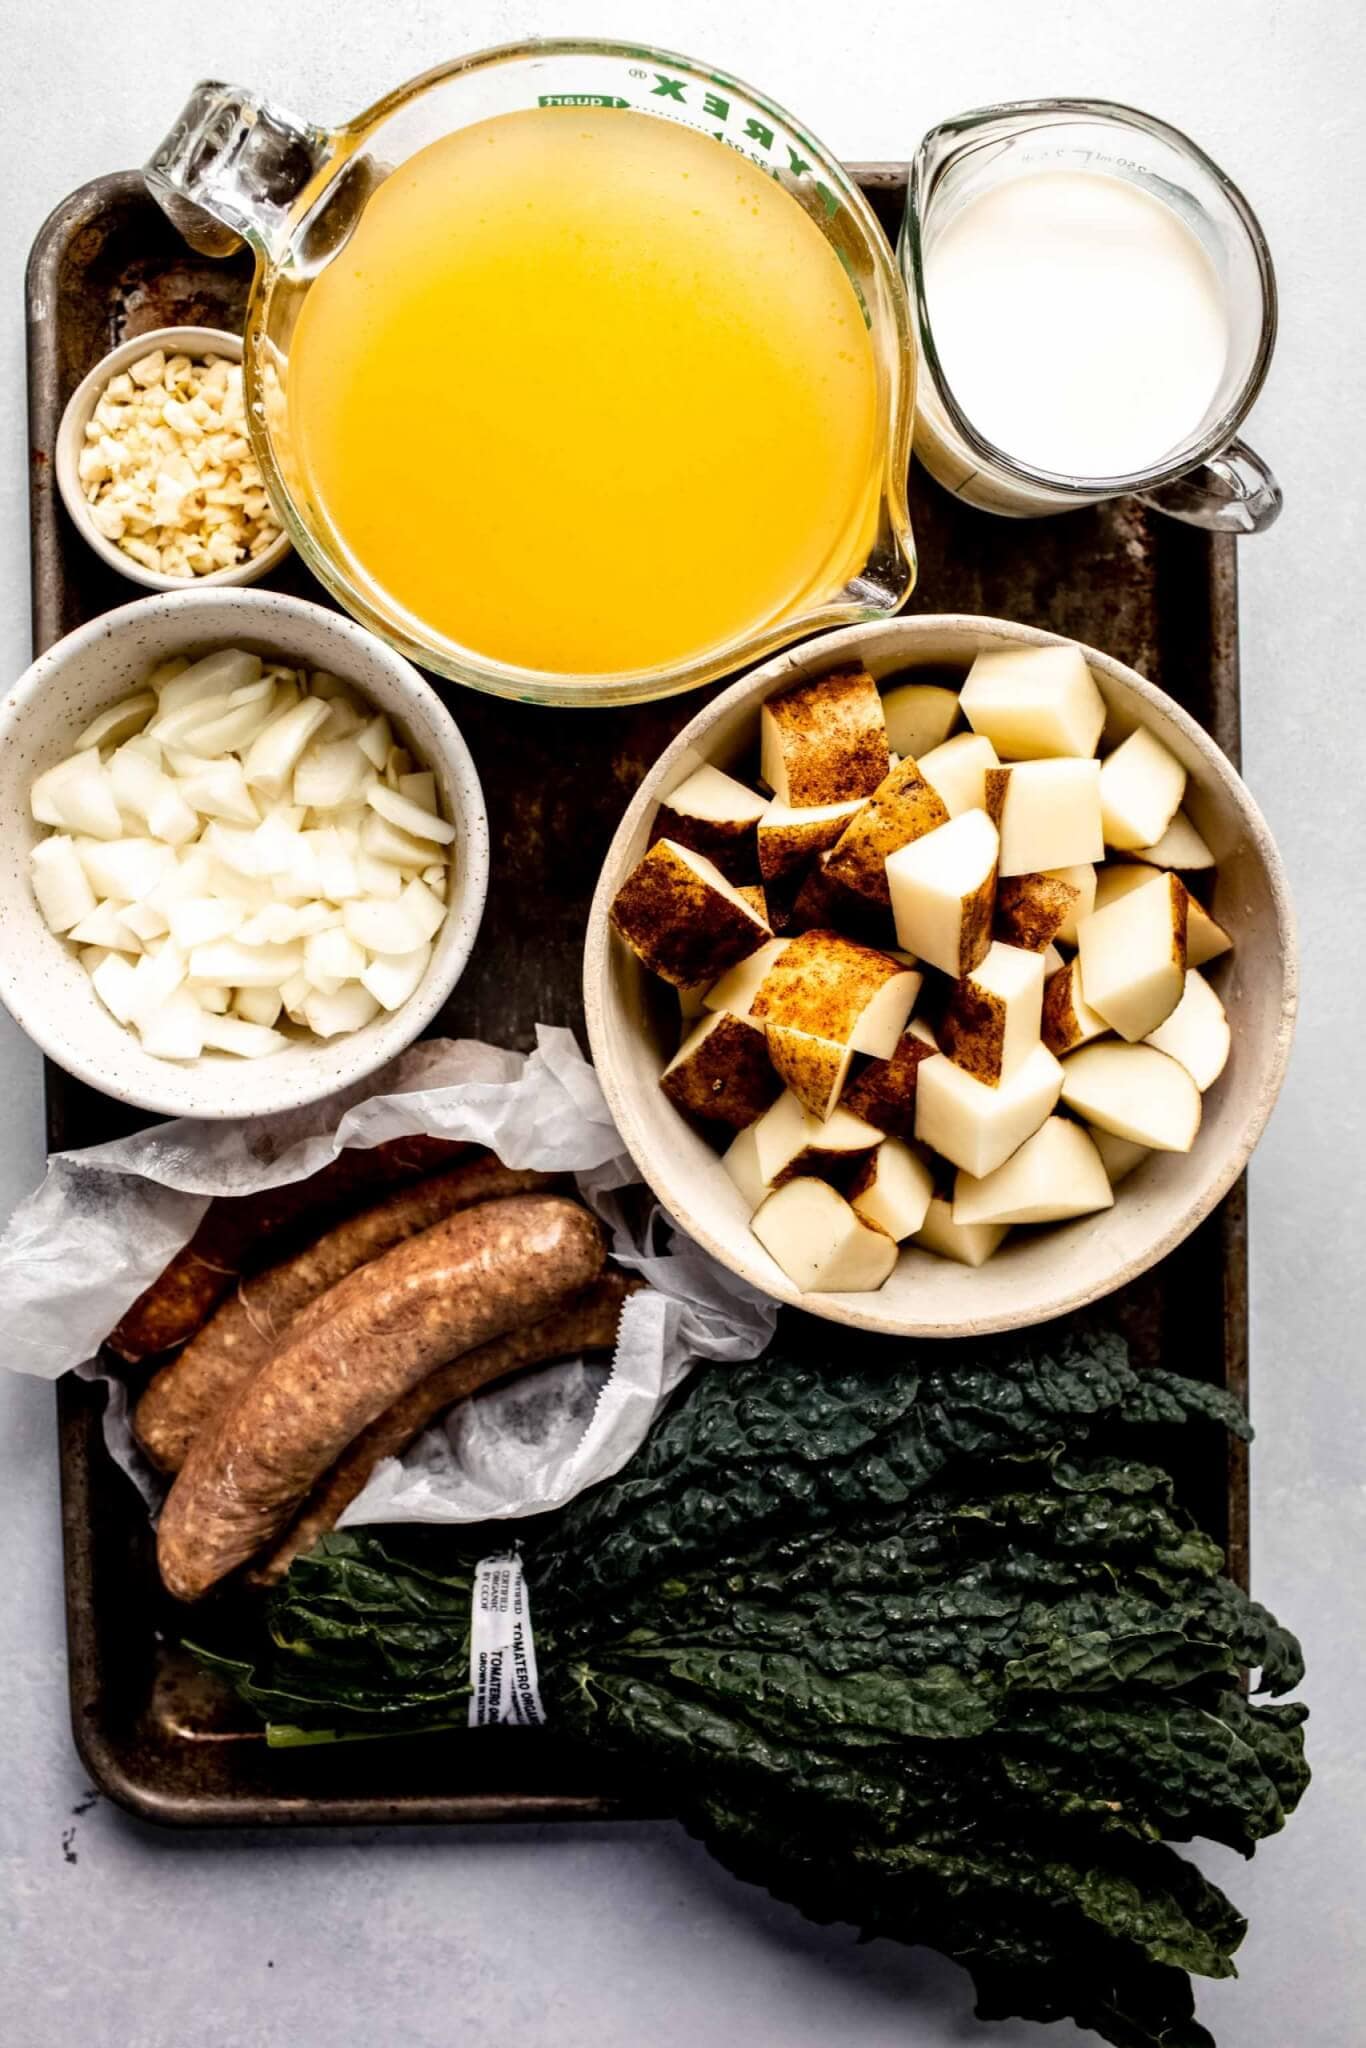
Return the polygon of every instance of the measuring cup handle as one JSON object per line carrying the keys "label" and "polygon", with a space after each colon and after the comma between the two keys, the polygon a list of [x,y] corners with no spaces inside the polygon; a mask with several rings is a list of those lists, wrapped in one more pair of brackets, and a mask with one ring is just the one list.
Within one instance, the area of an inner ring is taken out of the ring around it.
{"label": "measuring cup handle", "polygon": [[1207,529],[1238,534],[1265,532],[1279,516],[1283,501],[1281,489],[1269,467],[1247,444],[1235,439],[1217,455],[1168,484],[1137,494],[1143,503],[1181,521]]}
{"label": "measuring cup handle", "polygon": [[193,90],[176,122],[143,168],[147,187],[189,246],[208,256],[230,255],[244,239],[259,252],[270,252],[295,197],[329,155],[334,140],[328,132],[267,103],[251,90],[203,80]]}

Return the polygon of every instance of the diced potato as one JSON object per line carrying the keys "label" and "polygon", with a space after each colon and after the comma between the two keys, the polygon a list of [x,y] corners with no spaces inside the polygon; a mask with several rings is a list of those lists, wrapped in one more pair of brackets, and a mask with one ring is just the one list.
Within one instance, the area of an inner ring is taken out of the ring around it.
{"label": "diced potato", "polygon": [[956,978],[973,970],[989,949],[999,845],[997,831],[984,811],[969,812],[893,853],[886,866],[898,944],[933,967]]}
{"label": "diced potato", "polygon": [[791,1090],[786,1092],[734,1141],[722,1160],[753,1210],[768,1192],[795,1175],[828,1173],[853,1165],[862,1154],[876,1149],[883,1134],[840,1107],[827,1121],[811,1115]]}
{"label": "diced potato", "polygon": [[1002,877],[1058,869],[1104,859],[1100,796],[1101,765],[1093,760],[1057,758],[1022,762],[1007,768],[987,771],[987,810],[998,826],[1001,844],[999,868]]}
{"label": "diced potato", "polygon": [[1078,961],[1074,959],[1063,964],[1045,979],[1041,1025],[1043,1044],[1058,1058],[1093,1039],[1105,1035],[1110,1028],[1104,1019],[1087,1004],[1083,995]]}
{"label": "diced potato", "polygon": [[799,932],[819,928],[833,928],[872,946],[887,949],[895,943],[896,936],[891,907],[858,894],[837,882],[829,872],[831,850],[818,856],[808,869],[785,915],[785,928]]}
{"label": "diced potato", "polygon": [[989,769],[1000,768],[1000,760],[990,740],[983,735],[971,733],[958,734],[919,758],[920,773],[941,798],[950,817],[958,817],[971,810],[986,808],[986,774]]}
{"label": "diced potato", "polygon": [[938,1037],[941,1051],[960,1068],[994,1089],[1009,1081],[1040,1044],[1044,976],[1042,954],[994,941],[978,966],[955,983],[939,1022]]}
{"label": "diced potato", "polygon": [[771,1022],[766,1027],[768,1057],[781,1080],[810,1114],[823,1121],[832,1116],[850,1070],[853,1056],[851,1046]]}
{"label": "diced potato", "polygon": [[1095,754],[1106,719],[1105,703],[1079,646],[1013,646],[988,649],[978,655],[961,692],[962,709],[974,731],[989,737],[1003,760],[1021,761],[1060,757],[1089,758]]}
{"label": "diced potato", "polygon": [[1077,929],[1080,919],[1091,914],[1096,905],[1097,869],[1092,863],[1079,863],[1050,871],[1052,878],[1067,884],[1077,892],[1077,897],[1054,936],[1057,943],[1074,947],[1077,942]]}
{"label": "diced potato", "polygon": [[1075,918],[1082,891],[1056,874],[1036,873],[1007,877],[998,882],[993,923],[997,938],[1011,945],[1043,954],[1069,921],[1075,931]]}
{"label": "diced potato", "polygon": [[1095,1144],[1079,1124],[1054,1114],[1003,1164],[981,1179],[960,1171],[955,1180],[953,1216],[958,1225],[1035,1225],[1063,1221],[1113,1207],[1114,1193]]}
{"label": "diced potato", "polygon": [[775,799],[767,805],[757,824],[757,860],[765,884],[780,882],[836,843],[851,818],[863,807],[861,798],[817,806],[795,807]]}
{"label": "diced potato", "polygon": [[1116,1136],[1093,1125],[1087,1125],[1088,1131],[1104,1166],[1112,1187],[1118,1187],[1150,1154],[1150,1148]]}
{"label": "diced potato", "polygon": [[914,1244],[925,1250],[973,1268],[980,1267],[997,1251],[1008,1233],[1008,1227],[1001,1225],[960,1225],[954,1222],[952,1202],[935,1195],[929,1205],[924,1223],[913,1239]]}
{"label": "diced potato", "polygon": [[1157,843],[1139,850],[1141,859],[1158,867],[1191,872],[1215,867],[1214,855],[1183,810],[1178,810],[1166,831]]}
{"label": "diced potato", "polygon": [[923,1226],[934,1189],[932,1172],[925,1160],[902,1141],[889,1137],[857,1167],[849,1186],[849,1199],[856,1213],[899,1243],[911,1237]]}
{"label": "diced potato", "polygon": [[828,930],[812,930],[792,939],[773,963],[752,1000],[751,1015],[771,1026],[783,1026],[880,1059],[892,1056],[922,986],[922,976],[887,955]]}
{"label": "diced potato", "polygon": [[1082,998],[1122,1037],[1133,1043],[1146,1037],[1170,1015],[1182,997],[1186,967],[1187,893],[1176,875],[1164,873],[1081,922],[1077,932]]}
{"label": "diced potato", "polygon": [[979,1179],[994,1171],[1042,1124],[1055,1108],[1064,1078],[1061,1066],[1040,1043],[1008,1079],[994,1088],[978,1080],[943,1055],[925,1060],[918,1069],[916,1096],[916,1138]]}
{"label": "diced potato", "polygon": [[939,1048],[919,1032],[918,1020],[913,1020],[889,1059],[869,1061],[844,1088],[841,1105],[854,1115],[891,1136],[908,1139],[914,1136],[916,1079],[920,1063]]}
{"label": "diced potato", "polygon": [[882,694],[882,705],[889,746],[900,757],[918,760],[945,741],[962,716],[957,691],[938,685],[912,682],[894,686]]}
{"label": "diced potato", "polygon": [[1231,949],[1233,942],[1229,935],[1196,898],[1187,892],[1187,968],[1202,967]]}
{"label": "diced potato", "polygon": [[825,864],[826,874],[839,885],[879,905],[891,903],[885,865],[888,855],[948,822],[948,810],[936,791],[929,786],[913,759],[903,759],[887,776],[870,799],[855,814],[831,850]]}
{"label": "diced potato", "polygon": [[894,1268],[898,1256],[896,1242],[882,1230],[856,1213],[848,1201],[826,1182],[799,1177],[770,1195],[752,1218],[752,1230],[789,1279],[802,1291],[868,1291],[881,1287]]}
{"label": "diced potato", "polygon": [[653,845],[618,891],[609,913],[613,928],[649,969],[677,987],[718,980],[721,974],[773,936],[770,930],[710,860],[664,838]]}
{"label": "diced potato", "polygon": [[1122,850],[1137,850],[1159,842],[1170,826],[1184,795],[1187,774],[1180,761],[1145,727],[1139,727],[1102,763],[1100,785],[1104,837],[1107,844]]}
{"label": "diced potato", "polygon": [[96,909],[96,897],[74,842],[67,835],[54,835],[36,843],[30,851],[30,877],[35,898],[45,922],[53,933],[67,932],[92,916]]}
{"label": "diced potato", "polygon": [[[754,1000],[775,962],[791,942],[783,937],[769,940],[710,985],[705,985],[702,1003],[708,1011],[726,1010],[739,1017],[750,1017]],[[680,989],[680,999],[690,992]]]}
{"label": "diced potato", "polygon": [[770,1061],[765,1031],[758,1025],[723,1010],[708,1012],[687,1036],[661,1077],[660,1086],[676,1107],[692,1116],[738,1129],[753,1123],[779,1095],[782,1085]]}
{"label": "diced potato", "polygon": [[887,775],[890,761],[882,701],[871,677],[861,671],[834,675],[802,685],[769,699],[760,710],[761,777],[778,800],[791,805],[820,805],[870,796]]}
{"label": "diced potato", "polygon": [[766,800],[733,777],[706,764],[681,783],[659,807],[651,836],[666,838],[707,856],[729,880],[744,881],[755,873],[758,860],[756,829],[768,806]]}
{"label": "diced potato", "polygon": [[1178,1062],[1149,1045],[1101,1041],[1071,1054],[1063,1064],[1062,1099],[1076,1114],[1116,1136],[1155,1150],[1185,1153],[1193,1146],[1201,1121],[1201,1095],[1192,1078]]}
{"label": "diced potato", "polygon": [[1231,1051],[1231,1033],[1225,1009],[1218,995],[1199,972],[1193,969],[1186,972],[1182,998],[1163,1024],[1147,1035],[1146,1042],[1180,1062],[1203,1094],[1222,1073]]}

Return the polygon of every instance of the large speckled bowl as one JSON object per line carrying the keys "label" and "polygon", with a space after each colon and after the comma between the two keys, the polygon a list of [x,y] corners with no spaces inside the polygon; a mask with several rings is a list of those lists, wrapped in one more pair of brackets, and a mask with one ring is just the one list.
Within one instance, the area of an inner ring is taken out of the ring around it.
{"label": "large speckled bowl", "polygon": [[1186,808],[1219,862],[1212,911],[1233,937],[1236,950],[1211,964],[1210,977],[1227,1007],[1234,1042],[1226,1072],[1204,1098],[1204,1125],[1190,1155],[1153,1154],[1118,1188],[1114,1208],[1061,1226],[1013,1232],[991,1262],[974,1270],[906,1245],[887,1284],[877,1292],[804,1294],[797,1290],[753,1235],[743,1200],[715,1152],[661,1093],[657,1079],[677,1040],[665,1037],[668,1004],[648,1001],[647,975],[609,928],[608,909],[618,887],[645,851],[657,804],[705,761],[749,779],[757,772],[759,711],[764,699],[797,683],[858,663],[879,679],[925,667],[966,671],[978,650],[997,644],[1057,644],[1059,636],[1005,621],[962,615],[927,615],[858,627],[818,637],[760,667],[718,697],[680,733],[645,777],[610,847],[590,915],[585,960],[585,1001],[594,1061],[618,1127],[642,1174],[671,1215],[716,1258],[768,1294],[833,1321],[892,1335],[959,1337],[1042,1322],[1095,1300],[1145,1271],[1187,1237],[1232,1186],[1262,1133],[1284,1076],[1293,1029],[1297,980],[1294,926],[1282,865],[1262,816],[1230,763],[1200,726],[1167,695],[1112,657],[1088,648],[1085,654],[1107,704],[1112,739],[1144,723],[1177,755],[1189,772]]}
{"label": "large speckled bowl", "polygon": [[[0,816],[6,825],[0,851],[0,1000],[50,1059],[94,1088],[151,1111],[202,1118],[240,1118],[302,1106],[366,1077],[413,1041],[441,1008],[463,971],[480,924],[488,881],[488,828],[480,781],[456,723],[415,668],[351,619],[306,600],[257,590],[219,588],[153,596],[108,613],[60,641],[31,667],[0,703]],[[46,928],[29,885],[29,849],[46,830],[31,819],[28,794],[35,776],[69,754],[78,735],[97,713],[132,692],[151,666],[175,655],[197,656],[230,645],[337,674],[399,726],[411,751],[436,773],[443,809],[456,828],[449,909],[424,979],[406,1004],[354,1033],[329,1040],[303,1040],[258,1061],[212,1052],[189,1064],[152,1058],[100,1003],[73,948]]]}

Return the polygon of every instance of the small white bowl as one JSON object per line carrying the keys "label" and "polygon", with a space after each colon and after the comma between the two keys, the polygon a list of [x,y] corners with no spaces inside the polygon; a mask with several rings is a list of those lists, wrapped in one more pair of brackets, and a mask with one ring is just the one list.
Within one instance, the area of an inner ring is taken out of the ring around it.
{"label": "small white bowl", "polygon": [[56,439],[55,466],[57,483],[65,508],[87,543],[112,569],[145,588],[166,592],[252,584],[278,566],[291,550],[288,535],[282,530],[276,540],[259,555],[239,565],[196,576],[173,576],[151,571],[102,534],[93,521],[91,505],[80,482],[77,464],[85,444],[85,430],[110,379],[157,348],[197,358],[212,354],[240,364],[243,351],[242,337],[225,330],[195,327],[168,327],[140,334],[112,349],[79,384],[64,409]]}
{"label": "small white bowl", "polygon": [[964,615],[926,615],[855,627],[815,638],[752,672],[710,703],[665,750],[641,783],[609,849],[590,914],[585,956],[585,1004],[593,1060],[622,1139],[662,1205],[704,1249],[767,1294],[837,1323],[897,1336],[961,1337],[1040,1323],[1090,1303],[1146,1271],[1187,1237],[1233,1185],[1260,1137],[1284,1076],[1293,1030],[1297,982],[1294,922],[1282,866],[1266,824],[1242,781],[1207,733],[1172,699],[1115,658],[1085,647],[1117,738],[1143,723],[1175,753],[1189,773],[1185,806],[1219,863],[1212,910],[1234,939],[1234,950],[1210,968],[1233,1027],[1228,1068],[1204,1099],[1204,1124],[1190,1155],[1153,1153],[1119,1189],[1113,1209],[1066,1224],[1014,1232],[991,1261],[973,1270],[906,1244],[887,1284],[877,1292],[801,1293],[754,1237],[745,1205],[716,1152],[662,1094],[657,1079],[672,1050],[658,1024],[666,1006],[649,1002],[645,970],[609,930],[608,909],[623,880],[645,852],[657,804],[701,764],[712,763],[744,778],[757,770],[759,709],[769,695],[844,667],[863,666],[878,680],[923,668],[967,670],[978,650],[996,645],[1066,644],[1055,634],[1002,620]]}
{"label": "small white bowl", "polygon": [[[419,672],[372,634],[340,613],[299,598],[268,592],[195,589],[141,599],[78,628],[37,660],[0,703],[0,815],[11,821],[0,845],[0,1000],[44,1053],[65,1070],[112,1097],[167,1115],[219,1119],[253,1116],[299,1107],[361,1080],[410,1044],[433,1019],[460,978],[479,928],[489,879],[488,826],[479,776],[455,722]],[[47,832],[32,819],[28,796],[35,776],[70,753],[78,735],[96,714],[128,695],[152,666],[179,654],[192,658],[231,645],[336,674],[400,727],[412,752],[435,772],[444,812],[455,827],[448,911],[423,980],[405,1004],[354,1033],[327,1040],[302,1040],[257,1061],[211,1052],[186,1065],[151,1057],[99,1001],[73,947],[47,930],[29,882],[29,848]]]}

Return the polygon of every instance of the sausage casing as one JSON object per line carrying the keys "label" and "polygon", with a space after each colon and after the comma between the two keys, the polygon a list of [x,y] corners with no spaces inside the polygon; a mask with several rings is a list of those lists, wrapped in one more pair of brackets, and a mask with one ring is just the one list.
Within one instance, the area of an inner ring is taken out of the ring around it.
{"label": "sausage casing", "polygon": [[299,1503],[357,1435],[437,1366],[522,1324],[540,1320],[599,1276],[606,1258],[599,1228],[585,1208],[561,1195],[519,1195],[460,1211],[353,1272],[328,1291],[326,1312],[316,1302],[304,1328],[292,1329],[215,1425],[197,1440],[167,1499],[158,1529],[158,1558],[164,1583],[180,1599],[193,1600],[276,1538]]}
{"label": "sausage casing", "polygon": [[156,1374],[136,1405],[133,1429],[151,1461],[166,1473],[178,1472],[196,1436],[213,1421],[261,1366],[296,1314],[352,1271],[456,1211],[477,1202],[552,1186],[551,1175],[506,1168],[489,1153],[442,1173],[391,1191],[382,1201],[334,1226],[308,1247],[251,1278],[238,1281],[236,1295],[222,1303],[182,1351]]}

